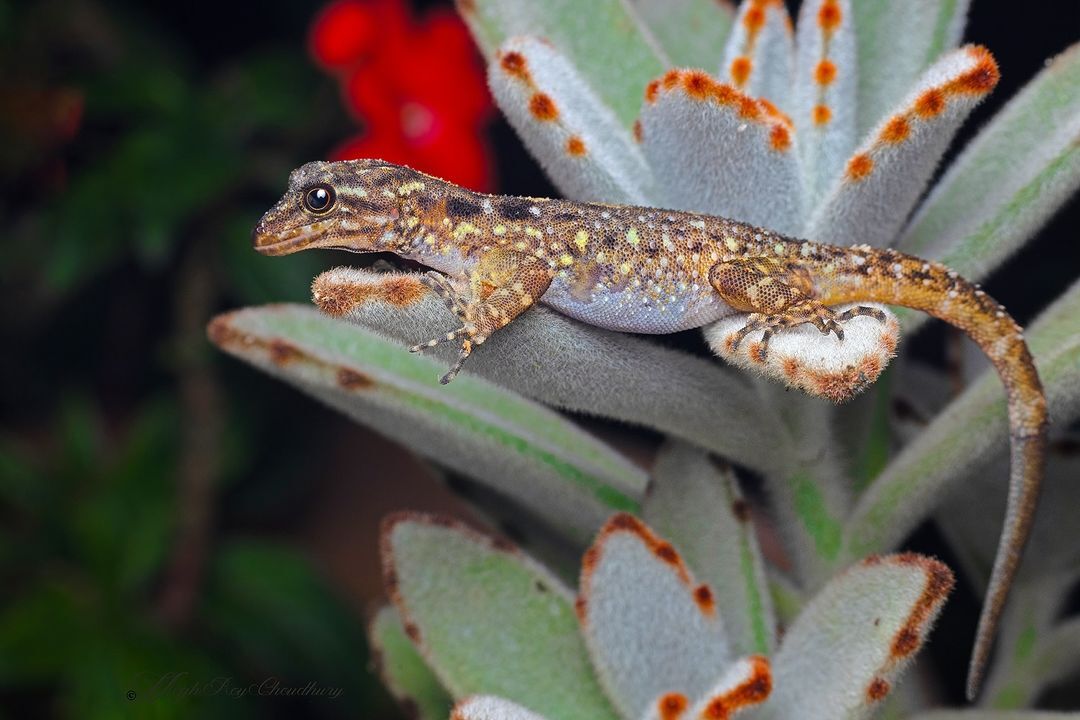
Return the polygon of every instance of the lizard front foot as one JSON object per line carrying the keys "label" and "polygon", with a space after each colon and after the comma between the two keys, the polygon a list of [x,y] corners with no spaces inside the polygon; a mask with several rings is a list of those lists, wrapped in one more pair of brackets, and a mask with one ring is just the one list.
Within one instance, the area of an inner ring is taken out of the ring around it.
{"label": "lizard front foot", "polygon": [[454,379],[471,353],[475,345],[482,344],[486,338],[477,334],[476,325],[468,320],[468,305],[459,295],[445,276],[430,270],[421,277],[421,282],[436,293],[463,324],[445,335],[410,347],[409,352],[418,353],[448,342],[461,341],[459,356],[447,373],[440,378],[440,384],[447,384]]}

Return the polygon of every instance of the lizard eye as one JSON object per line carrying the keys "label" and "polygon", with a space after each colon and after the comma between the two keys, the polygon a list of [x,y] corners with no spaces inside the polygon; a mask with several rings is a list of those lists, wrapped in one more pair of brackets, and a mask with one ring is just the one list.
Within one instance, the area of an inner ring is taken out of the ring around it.
{"label": "lizard eye", "polygon": [[324,184],[319,184],[306,190],[303,197],[303,204],[306,210],[314,214],[324,214],[330,211],[334,206],[336,199],[335,192],[331,186]]}

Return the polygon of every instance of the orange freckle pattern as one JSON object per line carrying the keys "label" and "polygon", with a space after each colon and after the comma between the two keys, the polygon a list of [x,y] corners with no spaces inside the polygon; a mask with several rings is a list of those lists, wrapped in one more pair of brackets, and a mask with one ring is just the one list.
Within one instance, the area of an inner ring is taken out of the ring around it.
{"label": "orange freckle pattern", "polygon": [[566,145],[567,153],[572,156],[579,157],[586,155],[587,151],[586,146],[583,139],[575,135],[568,138]]}
{"label": "orange freckle pattern", "polygon": [[558,110],[554,102],[551,97],[544,93],[536,92],[531,98],[529,104],[529,109],[532,115],[537,119],[541,121],[550,121],[555,120],[558,116]]}
{"label": "orange freckle pattern", "polygon": [[830,122],[832,117],[832,113],[829,107],[824,104],[817,104],[813,110],[813,122],[817,125],[824,125]]}
{"label": "orange freckle pattern", "polygon": [[751,58],[744,56],[740,56],[733,60],[730,67],[730,74],[732,79],[736,86],[741,87],[745,85],[749,78],[752,71],[753,64]]}
{"label": "orange freckle pattern", "polygon": [[815,69],[814,74],[815,81],[820,85],[828,85],[835,81],[837,74],[837,70],[836,65],[831,61],[826,59],[819,62]]}
{"label": "orange freckle pattern", "polygon": [[874,165],[874,160],[868,155],[863,153],[853,156],[849,161],[847,167],[847,177],[854,181],[859,181],[865,178],[872,172]]}

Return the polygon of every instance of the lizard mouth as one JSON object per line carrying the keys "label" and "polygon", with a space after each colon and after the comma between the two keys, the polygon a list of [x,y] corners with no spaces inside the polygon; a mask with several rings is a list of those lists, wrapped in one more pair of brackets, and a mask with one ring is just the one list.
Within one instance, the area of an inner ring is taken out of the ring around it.
{"label": "lizard mouth", "polygon": [[268,233],[264,231],[261,224],[254,229],[252,236],[254,249],[264,255],[271,256],[278,256],[293,253],[308,248],[325,236],[328,228],[328,223],[318,222],[279,233]]}

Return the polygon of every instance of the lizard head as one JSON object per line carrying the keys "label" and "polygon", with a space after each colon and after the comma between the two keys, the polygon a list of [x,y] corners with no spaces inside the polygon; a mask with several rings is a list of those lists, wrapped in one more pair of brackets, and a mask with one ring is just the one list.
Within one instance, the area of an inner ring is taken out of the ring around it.
{"label": "lizard head", "polygon": [[333,162],[316,161],[305,164],[291,173],[287,192],[261,219],[252,232],[254,248],[264,255],[282,255],[312,248],[335,248],[358,252],[394,251],[401,241],[398,224],[403,202],[412,191],[424,189],[424,182],[435,180],[412,169],[378,160],[363,159]]}

